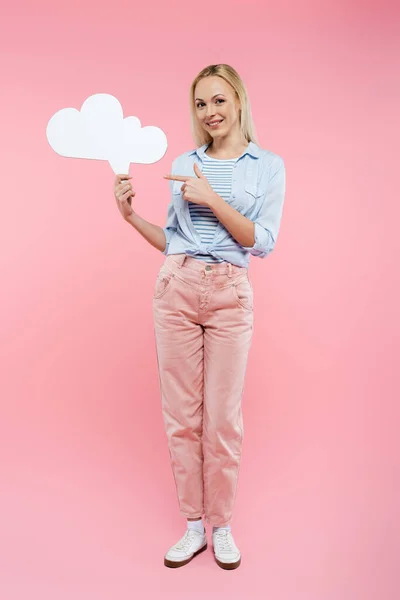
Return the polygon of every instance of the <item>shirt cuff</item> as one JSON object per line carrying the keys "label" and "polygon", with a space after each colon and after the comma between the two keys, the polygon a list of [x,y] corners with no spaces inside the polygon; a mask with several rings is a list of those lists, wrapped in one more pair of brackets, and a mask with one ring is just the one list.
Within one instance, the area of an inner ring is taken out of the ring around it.
{"label": "shirt cuff", "polygon": [[255,256],[264,257],[272,251],[273,247],[271,243],[271,239],[272,237],[270,233],[258,223],[254,221],[254,232],[255,242],[253,246],[249,247],[242,247],[248,251]]}

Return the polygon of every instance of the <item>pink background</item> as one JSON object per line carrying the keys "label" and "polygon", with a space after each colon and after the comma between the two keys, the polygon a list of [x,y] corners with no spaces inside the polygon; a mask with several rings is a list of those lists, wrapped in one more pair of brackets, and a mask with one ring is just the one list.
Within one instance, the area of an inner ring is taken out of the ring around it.
{"label": "pink background", "polygon": [[[91,600],[145,598],[270,598],[274,600],[391,600],[399,597],[399,410],[399,114],[399,9],[394,2],[293,2],[231,1],[188,3],[78,2],[10,2],[1,26],[2,183],[1,222],[1,358],[0,596],[6,600],[33,598]],[[139,115],[143,125],[157,125],[166,132],[170,146],[163,160],[151,166],[131,165],[138,213],[150,221],[164,225],[170,185],[162,177],[176,155],[194,147],[189,125],[188,93],[191,80],[206,65],[220,61],[234,65],[248,87],[260,145],[284,156],[287,172],[287,194],[280,236],[275,252],[264,260],[252,258],[250,274],[255,290],[255,330],[244,397],[245,442],[232,531],[244,557],[240,570],[225,573],[214,563],[211,548],[182,570],[165,569],[162,555],[183,534],[162,420],[152,320],[152,294],[157,273],[164,257],[140,238],[120,216],[113,197],[113,173],[106,162],[63,159],[50,148],[45,135],[47,121],[59,108],[80,106],[91,93],[111,93],[121,101],[125,115]]]}

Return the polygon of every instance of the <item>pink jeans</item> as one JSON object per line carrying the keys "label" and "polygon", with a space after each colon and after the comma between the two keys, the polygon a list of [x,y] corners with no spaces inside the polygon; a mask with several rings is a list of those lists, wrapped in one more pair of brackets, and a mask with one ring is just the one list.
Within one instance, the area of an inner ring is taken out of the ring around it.
{"label": "pink jeans", "polygon": [[247,269],[225,262],[211,265],[183,254],[168,255],[160,270],[155,287],[153,302],[154,323],[163,415],[171,461],[181,514],[188,518],[205,517],[210,524],[220,526],[230,523],[235,499],[243,436],[243,425],[241,403],[248,357],[253,329],[253,294]]}

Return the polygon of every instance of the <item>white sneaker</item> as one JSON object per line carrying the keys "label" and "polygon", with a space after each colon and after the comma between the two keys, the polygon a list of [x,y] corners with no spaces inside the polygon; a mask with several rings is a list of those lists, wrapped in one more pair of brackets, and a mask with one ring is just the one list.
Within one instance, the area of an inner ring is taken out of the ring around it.
{"label": "white sneaker", "polygon": [[224,529],[220,529],[212,533],[213,546],[216,562],[221,568],[230,570],[239,567],[241,560],[241,554],[234,541],[231,531]]}
{"label": "white sneaker", "polygon": [[164,559],[164,565],[173,568],[182,566],[190,562],[193,558],[193,557],[207,549],[207,539],[205,530],[201,533],[193,529],[187,529],[183,537],[174,545],[169,549]]}

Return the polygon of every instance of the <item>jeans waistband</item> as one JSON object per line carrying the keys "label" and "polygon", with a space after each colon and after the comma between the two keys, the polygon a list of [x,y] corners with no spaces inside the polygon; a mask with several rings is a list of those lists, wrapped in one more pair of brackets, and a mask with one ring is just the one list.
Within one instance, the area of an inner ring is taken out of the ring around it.
{"label": "jeans waistband", "polygon": [[178,268],[184,267],[195,271],[218,274],[227,274],[229,277],[235,274],[242,272],[247,271],[247,268],[234,265],[228,262],[216,263],[209,263],[189,256],[185,254],[176,254],[172,255],[167,255],[166,262],[172,261],[177,264]]}

